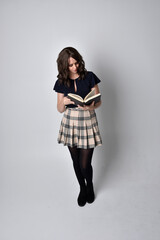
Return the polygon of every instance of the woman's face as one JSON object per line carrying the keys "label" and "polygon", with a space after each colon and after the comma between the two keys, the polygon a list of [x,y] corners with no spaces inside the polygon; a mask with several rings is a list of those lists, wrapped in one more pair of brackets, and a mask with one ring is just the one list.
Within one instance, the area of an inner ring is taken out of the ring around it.
{"label": "woman's face", "polygon": [[75,74],[76,74],[78,70],[79,64],[80,63],[76,62],[78,61],[73,58],[71,56],[68,60],[69,65],[69,69],[70,73]]}

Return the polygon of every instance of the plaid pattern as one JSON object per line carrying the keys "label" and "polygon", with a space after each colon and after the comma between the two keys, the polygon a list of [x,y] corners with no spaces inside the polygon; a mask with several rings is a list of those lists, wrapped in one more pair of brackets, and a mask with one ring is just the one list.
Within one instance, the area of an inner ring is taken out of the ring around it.
{"label": "plaid pattern", "polygon": [[62,143],[65,145],[72,147],[77,146],[77,148],[81,148],[85,149],[92,148],[102,145],[102,142],[99,130],[98,125],[96,114],[94,110],[91,111],[74,108],[67,108],[64,113],[61,123],[58,138],[58,143]]}

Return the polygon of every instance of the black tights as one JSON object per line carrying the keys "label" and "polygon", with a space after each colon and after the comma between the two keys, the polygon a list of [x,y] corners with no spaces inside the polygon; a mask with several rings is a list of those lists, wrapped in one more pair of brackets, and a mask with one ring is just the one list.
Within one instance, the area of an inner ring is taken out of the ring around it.
{"label": "black tights", "polygon": [[92,159],[93,152],[94,148],[86,149],[82,149],[75,147],[68,147],[71,155],[72,161],[73,159],[73,165],[76,176],[79,183],[80,187],[81,188],[85,187],[85,179],[87,183],[88,188],[89,187],[93,186],[92,185],[93,171],[91,163]]}

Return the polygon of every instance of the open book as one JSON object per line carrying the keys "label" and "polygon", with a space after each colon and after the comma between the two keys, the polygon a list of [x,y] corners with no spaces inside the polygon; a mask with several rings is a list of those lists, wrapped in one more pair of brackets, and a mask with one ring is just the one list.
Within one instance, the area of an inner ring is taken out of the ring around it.
{"label": "open book", "polygon": [[70,98],[76,105],[84,106],[85,105],[89,105],[94,101],[95,104],[101,100],[101,94],[99,94],[101,93],[95,94],[95,89],[92,90],[88,93],[84,99],[80,96],[79,95],[70,93],[67,95],[69,99]]}

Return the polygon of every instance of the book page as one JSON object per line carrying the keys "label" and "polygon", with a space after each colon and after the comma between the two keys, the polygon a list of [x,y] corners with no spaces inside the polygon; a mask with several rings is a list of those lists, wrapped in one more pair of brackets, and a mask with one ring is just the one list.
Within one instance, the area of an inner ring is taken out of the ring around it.
{"label": "book page", "polygon": [[100,101],[101,99],[101,94],[99,93],[95,95],[87,99],[86,98],[85,104],[88,105],[92,103],[94,101],[96,103]]}
{"label": "book page", "polygon": [[69,93],[68,96],[70,96],[75,99],[79,99],[77,100],[83,101],[83,98],[80,96],[76,94]]}
{"label": "book page", "polygon": [[88,93],[84,99],[84,101],[89,98],[95,95],[95,89],[92,90]]}

